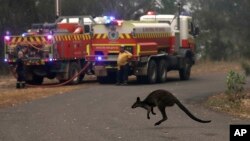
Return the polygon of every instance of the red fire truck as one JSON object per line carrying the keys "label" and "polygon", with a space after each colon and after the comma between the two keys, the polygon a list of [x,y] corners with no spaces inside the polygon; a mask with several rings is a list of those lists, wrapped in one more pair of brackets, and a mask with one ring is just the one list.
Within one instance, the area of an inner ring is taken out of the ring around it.
{"label": "red fire truck", "polygon": [[[17,53],[21,50],[24,54],[25,72],[26,82],[32,84],[41,84],[44,78],[46,77],[50,79],[57,78],[61,83],[68,80],[82,69],[85,64],[85,56],[86,56],[91,43],[91,39],[90,30],[92,25],[95,24],[94,20],[89,16],[62,16],[57,19],[55,23],[33,24],[31,29],[27,30],[29,31],[19,36],[13,36],[7,35],[4,37],[5,61],[11,64],[15,64],[17,57]],[[84,76],[83,72],[70,83],[77,83],[81,81]]]}
{"label": "red fire truck", "polygon": [[194,38],[198,32],[198,28],[193,27],[192,18],[189,16],[159,15],[145,15],[140,18],[140,21],[128,21],[116,20],[112,17],[103,17],[104,23],[93,25],[93,36],[91,49],[86,57],[87,60],[93,62],[95,74],[99,82],[103,83],[111,81],[115,81],[117,66],[116,61],[119,51],[119,47],[122,45],[133,54],[132,60],[130,63],[130,75],[135,75],[140,83],[141,82],[153,83],[166,81],[168,71],[175,70],[179,71],[180,79],[183,80],[188,80],[190,77],[191,68],[195,61],[195,55],[194,51],[195,47]]}

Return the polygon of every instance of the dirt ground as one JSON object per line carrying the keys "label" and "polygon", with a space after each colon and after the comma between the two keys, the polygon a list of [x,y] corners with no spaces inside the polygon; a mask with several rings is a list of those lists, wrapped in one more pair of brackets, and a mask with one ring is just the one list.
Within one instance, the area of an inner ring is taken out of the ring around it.
{"label": "dirt ground", "polygon": [[[91,81],[90,83],[85,81],[84,83],[77,85],[72,85],[56,87],[51,88],[45,87],[28,87],[25,89],[16,89],[15,86],[16,81],[14,77],[12,76],[0,76],[0,107],[13,106],[17,104],[41,98],[45,98],[49,96],[60,94],[81,88],[86,88],[93,85],[98,85],[98,83],[94,80],[97,79],[93,76],[86,76],[88,77],[84,80]],[[217,72],[226,73],[230,70],[241,71],[241,68],[239,64],[232,62],[212,62],[206,61],[208,62],[199,62],[193,66],[192,71],[192,75],[201,75],[207,73],[212,73]],[[175,72],[169,75],[174,75],[179,74]],[[50,83],[54,81],[46,80],[45,81]]]}

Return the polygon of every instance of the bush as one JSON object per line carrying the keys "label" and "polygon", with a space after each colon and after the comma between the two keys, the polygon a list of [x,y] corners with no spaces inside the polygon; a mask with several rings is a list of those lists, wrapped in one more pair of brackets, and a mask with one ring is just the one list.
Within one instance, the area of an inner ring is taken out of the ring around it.
{"label": "bush", "polygon": [[227,75],[226,82],[227,86],[227,90],[226,93],[228,94],[229,100],[234,102],[241,101],[241,99],[243,99],[245,95],[244,95],[243,91],[244,89],[243,85],[245,84],[246,78],[245,76],[240,74],[236,72],[231,70]]}

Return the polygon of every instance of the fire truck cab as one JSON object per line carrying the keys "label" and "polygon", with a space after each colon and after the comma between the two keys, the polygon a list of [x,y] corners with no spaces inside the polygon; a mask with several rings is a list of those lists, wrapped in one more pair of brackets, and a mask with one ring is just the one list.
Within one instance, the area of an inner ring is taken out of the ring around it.
{"label": "fire truck cab", "polygon": [[[194,37],[198,34],[199,30],[196,26],[195,28],[191,16],[187,16],[181,15],[179,18],[180,22],[179,23],[179,28],[178,25],[178,17],[174,15],[145,15],[140,17],[140,21],[145,22],[154,22],[165,23],[169,23],[171,27],[171,32],[172,36],[175,36],[179,34],[180,38],[176,44],[176,51],[180,47],[185,48],[189,48],[194,49]],[[179,45],[179,47],[177,46]]]}

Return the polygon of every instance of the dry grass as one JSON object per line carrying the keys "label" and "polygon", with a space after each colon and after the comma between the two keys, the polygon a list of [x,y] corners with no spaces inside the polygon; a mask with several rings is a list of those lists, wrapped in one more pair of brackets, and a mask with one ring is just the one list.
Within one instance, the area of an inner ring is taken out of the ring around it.
{"label": "dry grass", "polygon": [[[217,111],[222,111],[230,114],[233,115],[246,118],[250,118],[250,89],[248,89],[244,91],[246,94],[246,99],[243,99],[241,103],[234,103],[228,100],[228,98],[226,94],[224,93],[220,93],[210,97],[206,102],[206,106]],[[197,65],[194,66],[192,70],[192,75],[200,75],[206,73],[227,73],[231,70],[233,70],[237,72],[243,72],[240,62],[222,62],[224,61],[218,62],[204,61],[202,62],[198,62]]]}
{"label": "dry grass", "polygon": [[242,71],[241,65],[240,62],[232,62],[216,61],[215,62],[209,61],[198,61],[192,68],[192,75],[197,75],[209,73],[226,73],[230,71],[231,70],[238,71]]}
{"label": "dry grass", "polygon": [[221,93],[217,95],[215,95],[211,97],[207,100],[205,105],[210,108],[214,110],[219,111],[225,112],[238,117],[249,118],[250,118],[250,89],[248,89],[244,92],[246,93],[246,98],[244,99],[240,102],[235,102],[229,101],[227,95],[225,93]]}
{"label": "dry grass", "polygon": [[[50,96],[54,95],[63,94],[67,92],[81,88],[85,88],[90,86],[91,85],[95,85],[95,83],[82,84],[76,85],[72,85],[56,87],[50,87],[52,88],[46,87],[28,87],[24,89],[17,89],[15,88],[16,80],[15,81],[14,77],[9,76],[6,76],[4,77],[0,77],[0,107],[14,106],[18,104],[28,102],[32,100],[49,97]],[[51,81],[46,80],[47,82],[45,83],[51,83]]]}

